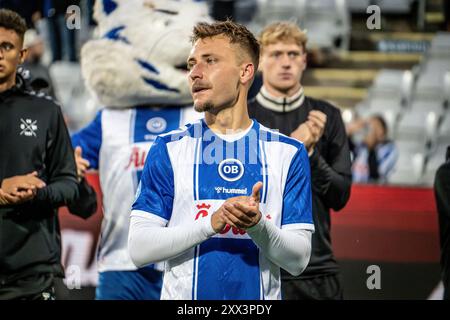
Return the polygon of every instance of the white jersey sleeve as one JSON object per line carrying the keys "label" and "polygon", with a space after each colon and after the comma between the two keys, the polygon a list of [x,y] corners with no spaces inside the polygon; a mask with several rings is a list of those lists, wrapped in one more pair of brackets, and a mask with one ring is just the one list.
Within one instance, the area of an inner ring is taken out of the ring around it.
{"label": "white jersey sleeve", "polygon": [[170,227],[166,227],[166,221],[154,215],[151,215],[146,212],[134,210],[131,215],[129,237],[129,249],[131,258],[137,267],[141,267],[149,264],[158,262],[175,257],[187,250],[197,245],[211,237],[214,233],[209,219],[202,219],[183,226]]}

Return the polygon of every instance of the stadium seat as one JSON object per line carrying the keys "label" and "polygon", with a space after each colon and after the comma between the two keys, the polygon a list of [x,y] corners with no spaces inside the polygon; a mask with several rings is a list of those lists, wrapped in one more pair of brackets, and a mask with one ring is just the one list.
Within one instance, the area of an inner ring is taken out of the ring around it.
{"label": "stadium seat", "polygon": [[403,185],[415,185],[420,184],[422,179],[425,161],[425,157],[423,153],[412,153],[404,152],[404,150],[399,150],[399,157],[393,172],[391,176],[387,179],[390,184]]}
{"label": "stadium seat", "polygon": [[411,5],[413,1],[414,0],[394,0],[396,1],[388,0],[379,0],[375,1],[372,1],[372,3],[379,6],[381,10],[382,13],[397,14],[405,14],[410,12],[411,10]]}
{"label": "stadium seat", "polygon": [[443,58],[450,57],[450,32],[437,32],[434,38],[432,39],[430,47],[427,53],[428,58],[429,57],[436,58]]}
{"label": "stadium seat", "polygon": [[406,105],[408,105],[411,99],[411,97],[414,81],[413,73],[409,70],[381,69],[377,75],[375,79],[372,87],[369,94],[373,97],[382,96],[383,98],[390,97],[397,98],[401,102]]}
{"label": "stadium seat", "polygon": [[350,41],[350,18],[345,0],[320,0],[312,2],[301,0],[259,0],[258,5],[258,10],[254,18],[249,24],[250,30],[257,34],[266,25],[273,22],[286,20],[295,22],[302,28],[307,30],[309,41],[309,47],[327,48],[331,49],[335,48],[344,50],[348,49]]}
{"label": "stadium seat", "polygon": [[302,0],[258,0],[258,5],[257,12],[248,26],[251,31],[257,34],[268,24],[278,21],[292,21],[298,24],[303,18],[304,10],[302,10]]}
{"label": "stadium seat", "polygon": [[437,32],[433,39],[431,43],[431,48],[440,49],[443,51],[447,51],[447,53],[450,49],[450,32],[445,32],[439,31],[441,32]]}
{"label": "stadium seat", "polygon": [[371,5],[371,1],[369,0],[347,0],[347,7],[351,13],[366,13],[367,7],[369,7]]}
{"label": "stadium seat", "polygon": [[307,30],[309,39],[309,45],[312,47],[339,49],[343,51],[349,50],[351,25],[350,20],[350,14],[345,0],[326,0],[310,1],[302,0],[305,13],[302,20],[300,22],[301,27]]}
{"label": "stadium seat", "polygon": [[422,112],[424,111],[437,113],[435,114],[440,117],[443,114],[444,110],[444,105],[442,101],[436,100],[431,100],[417,99],[412,102],[409,112]]}
{"label": "stadium seat", "polygon": [[409,112],[404,114],[400,119],[396,136],[400,140],[413,140],[417,141],[426,145],[434,141],[437,135],[437,129],[438,125],[439,117],[435,112],[426,110],[420,110],[422,111]]}
{"label": "stadium seat", "polygon": [[439,127],[438,133],[441,140],[446,140],[450,145],[450,110],[447,110],[447,111],[444,115],[441,123]]}
{"label": "stadium seat", "polygon": [[447,75],[450,71],[450,58],[446,59],[438,58],[440,59],[433,58],[425,61],[421,64],[415,89],[414,97],[421,99],[437,100],[444,101],[446,98],[448,88],[446,88],[447,84],[450,80],[447,80],[449,76]]}

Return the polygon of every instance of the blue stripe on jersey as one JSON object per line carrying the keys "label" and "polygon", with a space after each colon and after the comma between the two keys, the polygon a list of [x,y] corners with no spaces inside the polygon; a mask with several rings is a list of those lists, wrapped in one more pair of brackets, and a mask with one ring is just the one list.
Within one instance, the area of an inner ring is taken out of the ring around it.
{"label": "blue stripe on jersey", "polygon": [[82,157],[86,159],[90,162],[90,168],[94,169],[98,169],[99,165],[99,155],[102,142],[102,125],[101,120],[102,116],[102,111],[99,111],[93,121],[84,128],[79,131],[72,136],[72,144],[74,147],[78,146],[82,146]]}
{"label": "blue stripe on jersey", "polygon": [[286,180],[283,198],[283,204],[281,225],[300,223],[313,224],[312,213],[312,201],[311,192],[309,159],[305,148],[302,146],[297,151],[292,160],[290,166]]}
{"label": "blue stripe on jersey", "polygon": [[193,177],[193,188],[194,200],[198,200],[198,183],[197,179],[198,175],[198,167],[199,157],[198,152],[200,152],[199,147],[200,143],[200,139],[198,139],[195,144],[194,160]]}
{"label": "blue stripe on jersey", "polygon": [[180,127],[181,112],[182,112],[180,108],[167,108],[163,109],[141,108],[137,108],[135,112],[136,112],[132,138],[135,143],[139,142],[154,141],[158,134],[165,133],[176,129]]}
{"label": "blue stripe on jersey", "polygon": [[211,238],[200,245],[199,260],[197,274],[197,300],[227,300],[231,299],[248,300],[260,300],[260,280],[259,253],[258,249],[251,239]]}
{"label": "blue stripe on jersey", "polygon": [[268,186],[269,182],[268,175],[268,169],[266,153],[265,148],[265,143],[263,142],[261,144],[262,146],[261,150],[263,158],[264,168],[265,180],[263,188],[263,194],[261,198],[261,202],[264,203],[266,203],[267,198]]}

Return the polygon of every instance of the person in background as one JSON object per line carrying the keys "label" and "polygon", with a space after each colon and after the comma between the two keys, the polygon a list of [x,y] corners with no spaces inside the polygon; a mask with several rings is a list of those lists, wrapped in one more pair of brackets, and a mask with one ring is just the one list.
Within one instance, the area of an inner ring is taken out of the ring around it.
{"label": "person in background", "polygon": [[444,293],[443,300],[450,300],[450,145],[447,148],[445,163],[439,167],[436,173],[434,186],[434,190],[439,219],[440,244],[441,248],[441,257],[440,261],[441,265],[441,276],[444,287]]}
{"label": "person in background", "polygon": [[25,34],[24,39],[24,48],[27,49],[27,54],[25,61],[22,65],[25,73],[29,72],[27,81],[30,81],[30,85],[37,91],[43,92],[50,96],[55,97],[52,80],[48,69],[41,61],[44,53],[45,47],[42,39],[35,29],[28,29]]}
{"label": "person in background", "polygon": [[76,41],[76,31],[67,27],[67,20],[69,17],[67,10],[69,6],[74,5],[79,6],[81,0],[41,0],[43,3],[42,7],[43,17],[47,19],[48,33],[52,55],[52,62],[64,60],[65,61],[76,62],[78,59]]}
{"label": "person in background", "polygon": [[[384,118],[380,115],[374,115],[367,119],[358,119],[354,121],[347,126],[347,133],[349,137],[350,147],[353,153],[353,162],[352,167],[353,181],[360,183],[386,183],[395,166],[398,159],[398,151],[394,142],[388,139],[388,128]],[[364,136],[361,142],[355,142],[354,135],[362,132]]]}
{"label": "person in background", "polygon": [[259,37],[261,48],[261,61],[260,68],[263,79],[263,85],[255,98],[249,102],[249,115],[268,127],[277,129],[282,133],[302,142],[307,149],[311,171],[312,201],[312,208],[315,231],[312,237],[312,248],[311,259],[305,271],[300,276],[293,276],[286,272],[282,272],[282,287],[283,299],[343,299],[343,291],[338,264],[333,254],[330,232],[330,209],[337,211],[345,206],[350,196],[351,180],[351,166],[350,155],[346,133],[339,109],[326,102],[305,96],[301,81],[302,75],[307,65],[306,47],[307,39],[306,34],[294,23],[281,22],[272,24],[264,28]]}
{"label": "person in background", "polygon": [[61,262],[61,239],[57,210],[61,206],[72,204],[78,197],[78,182],[74,154],[67,128],[64,122],[60,106],[49,97],[32,91],[17,71],[18,65],[24,62],[27,52],[23,47],[24,34],[26,30],[26,23],[16,12],[0,8],[0,176],[0,299],[50,300],[55,298],[54,284],[64,278],[64,271]]}

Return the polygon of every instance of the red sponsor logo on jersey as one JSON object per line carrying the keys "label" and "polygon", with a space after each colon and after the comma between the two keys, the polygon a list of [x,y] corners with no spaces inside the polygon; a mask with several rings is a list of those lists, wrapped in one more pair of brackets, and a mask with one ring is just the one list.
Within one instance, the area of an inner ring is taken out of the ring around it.
{"label": "red sponsor logo on jersey", "polygon": [[203,203],[199,205],[196,205],[197,209],[199,210],[196,215],[195,220],[197,220],[201,217],[204,218],[208,216],[208,210],[210,209],[211,205],[204,203]]}
{"label": "red sponsor logo on jersey", "polygon": [[139,148],[140,147],[133,147],[130,156],[128,163],[125,169],[129,169],[130,167],[136,169],[142,170],[144,167],[145,162],[147,154],[147,151]]}
{"label": "red sponsor logo on jersey", "polygon": [[238,234],[242,235],[246,234],[246,231],[235,227],[231,227],[231,226],[227,224],[224,229],[219,233],[221,234],[225,234],[229,232],[231,229],[231,231],[234,235],[238,235]]}

